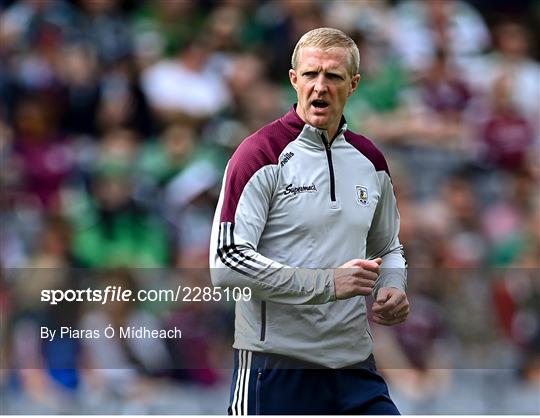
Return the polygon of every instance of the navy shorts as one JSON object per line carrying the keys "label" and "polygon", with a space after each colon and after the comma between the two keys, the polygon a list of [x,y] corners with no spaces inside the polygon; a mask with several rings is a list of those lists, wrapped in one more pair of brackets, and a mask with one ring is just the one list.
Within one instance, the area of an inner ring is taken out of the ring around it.
{"label": "navy shorts", "polygon": [[390,398],[387,385],[376,369],[375,362],[372,355],[362,363],[342,369],[331,369],[279,355],[253,352],[244,350],[234,350],[234,369],[231,386],[229,415],[294,414],[311,415],[326,414],[324,415],[336,414],[399,415],[399,411]]}

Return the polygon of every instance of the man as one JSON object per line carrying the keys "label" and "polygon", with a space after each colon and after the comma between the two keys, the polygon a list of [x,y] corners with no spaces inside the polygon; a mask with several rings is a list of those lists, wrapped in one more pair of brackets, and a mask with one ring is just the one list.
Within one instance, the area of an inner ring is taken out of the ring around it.
{"label": "man", "polygon": [[228,163],[214,221],[210,259],[213,283],[218,286],[251,288],[252,300],[236,302],[235,359],[229,414],[399,414],[388,394],[387,386],[376,371],[372,355],[372,338],[368,327],[365,296],[374,295],[373,318],[378,324],[391,325],[404,321],[409,310],[405,291],[405,262],[398,238],[399,216],[385,159],[369,139],[349,131],[342,115],[345,104],[359,84],[359,52],[353,41],[340,30],[321,28],[306,33],[299,41],[293,53],[290,80],[297,93],[298,102],[287,114],[245,139]]}

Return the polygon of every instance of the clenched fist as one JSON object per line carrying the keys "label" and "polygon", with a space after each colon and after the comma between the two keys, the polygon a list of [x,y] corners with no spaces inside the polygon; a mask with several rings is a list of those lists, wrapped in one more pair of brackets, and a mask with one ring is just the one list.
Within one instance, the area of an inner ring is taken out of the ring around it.
{"label": "clenched fist", "polygon": [[409,313],[409,303],[405,292],[399,289],[390,287],[383,287],[379,289],[376,300],[373,304],[373,320],[377,323],[383,325],[395,325],[405,321]]}
{"label": "clenched fist", "polygon": [[366,296],[371,295],[374,286],[379,274],[380,266],[382,262],[381,257],[374,260],[356,259],[352,259],[336,269],[334,273],[335,292],[337,299],[347,299],[356,296]]}

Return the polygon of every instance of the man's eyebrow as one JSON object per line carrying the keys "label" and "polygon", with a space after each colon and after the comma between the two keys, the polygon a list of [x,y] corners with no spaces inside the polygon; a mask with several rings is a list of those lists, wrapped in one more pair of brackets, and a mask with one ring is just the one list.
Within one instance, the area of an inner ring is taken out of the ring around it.
{"label": "man's eyebrow", "polygon": [[316,70],[305,70],[300,73],[300,76],[305,77],[310,77],[317,76],[320,72]]}
{"label": "man's eyebrow", "polygon": [[344,74],[340,73],[339,71],[333,70],[313,69],[306,69],[300,72],[300,74],[305,75],[303,74],[313,73],[322,73],[331,75],[335,75],[340,77],[344,77]]}

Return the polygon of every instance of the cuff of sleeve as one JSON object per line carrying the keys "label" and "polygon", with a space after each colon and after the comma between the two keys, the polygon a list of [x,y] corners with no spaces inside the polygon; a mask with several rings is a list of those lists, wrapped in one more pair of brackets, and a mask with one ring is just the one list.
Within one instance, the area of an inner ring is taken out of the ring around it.
{"label": "cuff of sleeve", "polygon": [[335,288],[334,277],[334,269],[327,269],[323,270],[317,270],[318,277],[319,281],[323,287],[319,297],[314,302],[317,304],[322,304],[334,301],[336,300]]}
{"label": "cuff of sleeve", "polygon": [[384,272],[380,275],[377,281],[376,287],[374,290],[373,295],[376,297],[378,290],[383,287],[393,287],[403,291],[407,290],[406,289],[406,270],[400,271],[402,269],[392,269],[392,271]]}

